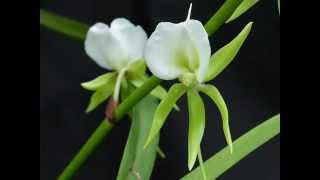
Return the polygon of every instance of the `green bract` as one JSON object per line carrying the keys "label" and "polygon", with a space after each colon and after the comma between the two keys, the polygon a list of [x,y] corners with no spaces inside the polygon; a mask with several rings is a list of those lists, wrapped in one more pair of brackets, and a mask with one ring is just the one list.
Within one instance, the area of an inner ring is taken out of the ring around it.
{"label": "green bract", "polygon": [[234,59],[251,30],[252,24],[254,23],[250,22],[243,29],[232,41],[214,53],[211,57],[208,69],[205,76],[205,81],[209,81],[215,78],[219,73],[223,71],[226,66]]}
{"label": "green bract", "polygon": [[194,90],[190,90],[187,92],[188,102],[189,121],[188,140],[188,167],[190,171],[194,165],[198,153],[199,153],[201,141],[204,133],[205,125],[205,109],[204,104],[200,96],[197,91],[193,89]]}
{"label": "green bract", "polygon": [[153,138],[157,135],[164,123],[171,110],[174,106],[177,100],[186,92],[186,88],[183,84],[179,83],[178,84],[174,84],[169,90],[167,95],[166,96],[161,102],[157,108],[154,116],[152,126],[147,140],[145,144],[145,147],[150,143]]}

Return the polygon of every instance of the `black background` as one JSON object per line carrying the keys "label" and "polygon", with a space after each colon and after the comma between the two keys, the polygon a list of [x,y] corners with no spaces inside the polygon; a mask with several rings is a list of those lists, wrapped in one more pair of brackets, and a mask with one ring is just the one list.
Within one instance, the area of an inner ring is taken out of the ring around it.
{"label": "black background", "polygon": [[[106,71],[100,68],[86,56],[82,43],[65,38],[46,29],[40,27],[40,179],[55,179],[102,120],[104,107],[103,105],[91,114],[87,115],[84,112],[91,94],[80,87],[80,83],[92,79]],[[252,30],[236,59],[227,69],[211,82],[219,88],[227,103],[230,115],[230,125],[232,134],[235,139],[256,125],[279,112],[280,112],[280,17],[277,12],[276,1],[260,1],[248,12],[235,21],[222,27],[210,40],[213,51],[221,47],[235,37],[249,21],[255,21]],[[111,1],[101,0],[90,1],[86,0],[54,1],[43,1],[39,4],[41,8],[91,24],[99,21],[108,23],[117,17],[126,17],[136,24],[142,25],[149,35],[160,21],[180,22],[186,18],[189,1],[177,0],[148,0],[144,1],[124,0]],[[182,111],[171,113],[162,131],[160,144],[167,156],[165,160],[158,158],[151,179],[177,179],[187,173],[187,116],[186,99],[182,98],[179,103]],[[109,136],[90,158],[74,179],[115,179],[130,125],[128,121],[123,121],[118,127],[113,129]],[[221,180],[235,179],[272,180],[280,179],[280,136],[277,136],[243,160],[220,177]],[[203,96],[206,104],[206,129],[202,146],[204,159],[207,159],[226,145],[221,126],[219,114],[216,108],[207,97]],[[192,18],[205,22],[219,8],[223,1],[199,0],[193,2]],[[173,82],[163,82],[164,87],[169,87]]]}

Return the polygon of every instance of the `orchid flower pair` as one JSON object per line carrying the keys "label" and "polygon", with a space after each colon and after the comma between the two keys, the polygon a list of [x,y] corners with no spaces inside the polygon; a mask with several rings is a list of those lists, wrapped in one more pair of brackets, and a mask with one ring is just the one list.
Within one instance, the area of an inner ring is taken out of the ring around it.
{"label": "orchid flower pair", "polygon": [[[86,52],[99,66],[108,70],[113,70],[114,72],[104,74],[91,81],[87,82],[81,84],[85,89],[95,91],[91,98],[89,105],[86,111],[89,112],[96,108],[100,104],[108,98],[113,92],[113,101],[118,103],[120,94],[120,89],[122,89],[122,98],[124,98],[128,95],[127,91],[128,81],[136,87],[140,87],[146,79],[145,73],[146,69],[145,63],[143,58],[145,45],[147,41],[147,35],[142,27],[133,25],[131,22],[123,18],[118,18],[113,20],[110,27],[108,25],[101,23],[97,23],[90,28],[85,39],[85,48]],[[166,95],[165,89],[159,86],[150,93],[153,95],[161,99]]]}
{"label": "orchid flower pair", "polygon": [[190,18],[191,15],[192,3],[189,8],[188,15],[185,21],[177,24],[168,22],[162,22],[158,24],[155,30],[148,39],[146,33],[140,26],[136,26],[124,18],[119,18],[112,21],[110,27],[102,23],[98,23],[94,25],[89,29],[85,42],[85,49],[88,55],[100,66],[106,69],[115,71],[101,76],[92,81],[81,84],[87,89],[96,91],[91,98],[91,102],[87,110],[90,111],[105,100],[113,93],[113,100],[118,101],[121,84],[125,87],[127,81],[137,87],[141,85],[146,77],[145,75],[146,65],[155,76],[163,80],[171,80],[178,79],[179,83],[174,84],[167,93],[161,86],[154,89],[151,94],[162,99],[155,112],[153,122],[145,147],[148,145],[159,132],[170,112],[178,100],[183,94],[187,94],[189,117],[188,144],[188,167],[190,171],[195,163],[197,156],[201,157],[200,146],[205,127],[205,111],[204,104],[199,94],[201,92],[209,96],[217,106],[221,113],[224,133],[232,154],[232,140],[229,127],[228,112],[226,105],[220,93],[216,87],[205,83],[213,79],[233,60],[250,31],[252,24],[250,21],[235,39],[212,55],[208,35],[204,27],[201,22]]}

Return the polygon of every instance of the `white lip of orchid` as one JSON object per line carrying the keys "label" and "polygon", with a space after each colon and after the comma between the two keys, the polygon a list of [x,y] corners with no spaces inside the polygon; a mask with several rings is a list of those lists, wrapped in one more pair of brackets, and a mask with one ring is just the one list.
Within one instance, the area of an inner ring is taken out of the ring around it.
{"label": "white lip of orchid", "polygon": [[85,50],[89,57],[94,61],[101,67],[110,70],[114,70],[118,72],[117,80],[115,86],[113,97],[115,101],[118,101],[121,82],[124,76],[125,72],[132,63],[138,60],[144,59],[143,54],[145,46],[147,39],[147,35],[141,26],[137,26],[133,24],[128,20],[124,18],[115,18],[111,23],[110,27],[103,23],[97,23],[92,26],[89,30],[86,36],[85,43]]}
{"label": "white lip of orchid", "polygon": [[192,4],[190,4],[187,17],[185,21],[177,24],[166,22],[159,23],[146,44],[145,53],[146,64],[152,73],[159,78],[165,80],[172,80],[178,78],[183,83],[188,86],[195,83],[192,81],[196,80],[196,83],[202,83],[204,80],[204,76],[207,70],[211,53],[211,50],[208,36],[201,22],[196,20],[190,19],[191,14]]}

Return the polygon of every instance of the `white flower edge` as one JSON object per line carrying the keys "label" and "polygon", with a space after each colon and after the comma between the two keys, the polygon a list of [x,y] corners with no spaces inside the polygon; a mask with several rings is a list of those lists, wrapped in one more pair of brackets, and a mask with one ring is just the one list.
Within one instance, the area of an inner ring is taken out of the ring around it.
{"label": "white flower edge", "polygon": [[115,18],[111,23],[110,27],[103,23],[97,23],[90,27],[87,33],[85,41],[85,50],[89,57],[97,63],[101,67],[110,70],[115,70],[119,71],[127,66],[131,63],[143,58],[143,53],[147,39],[147,35],[141,26],[137,26],[133,25],[130,21],[124,18]]}

